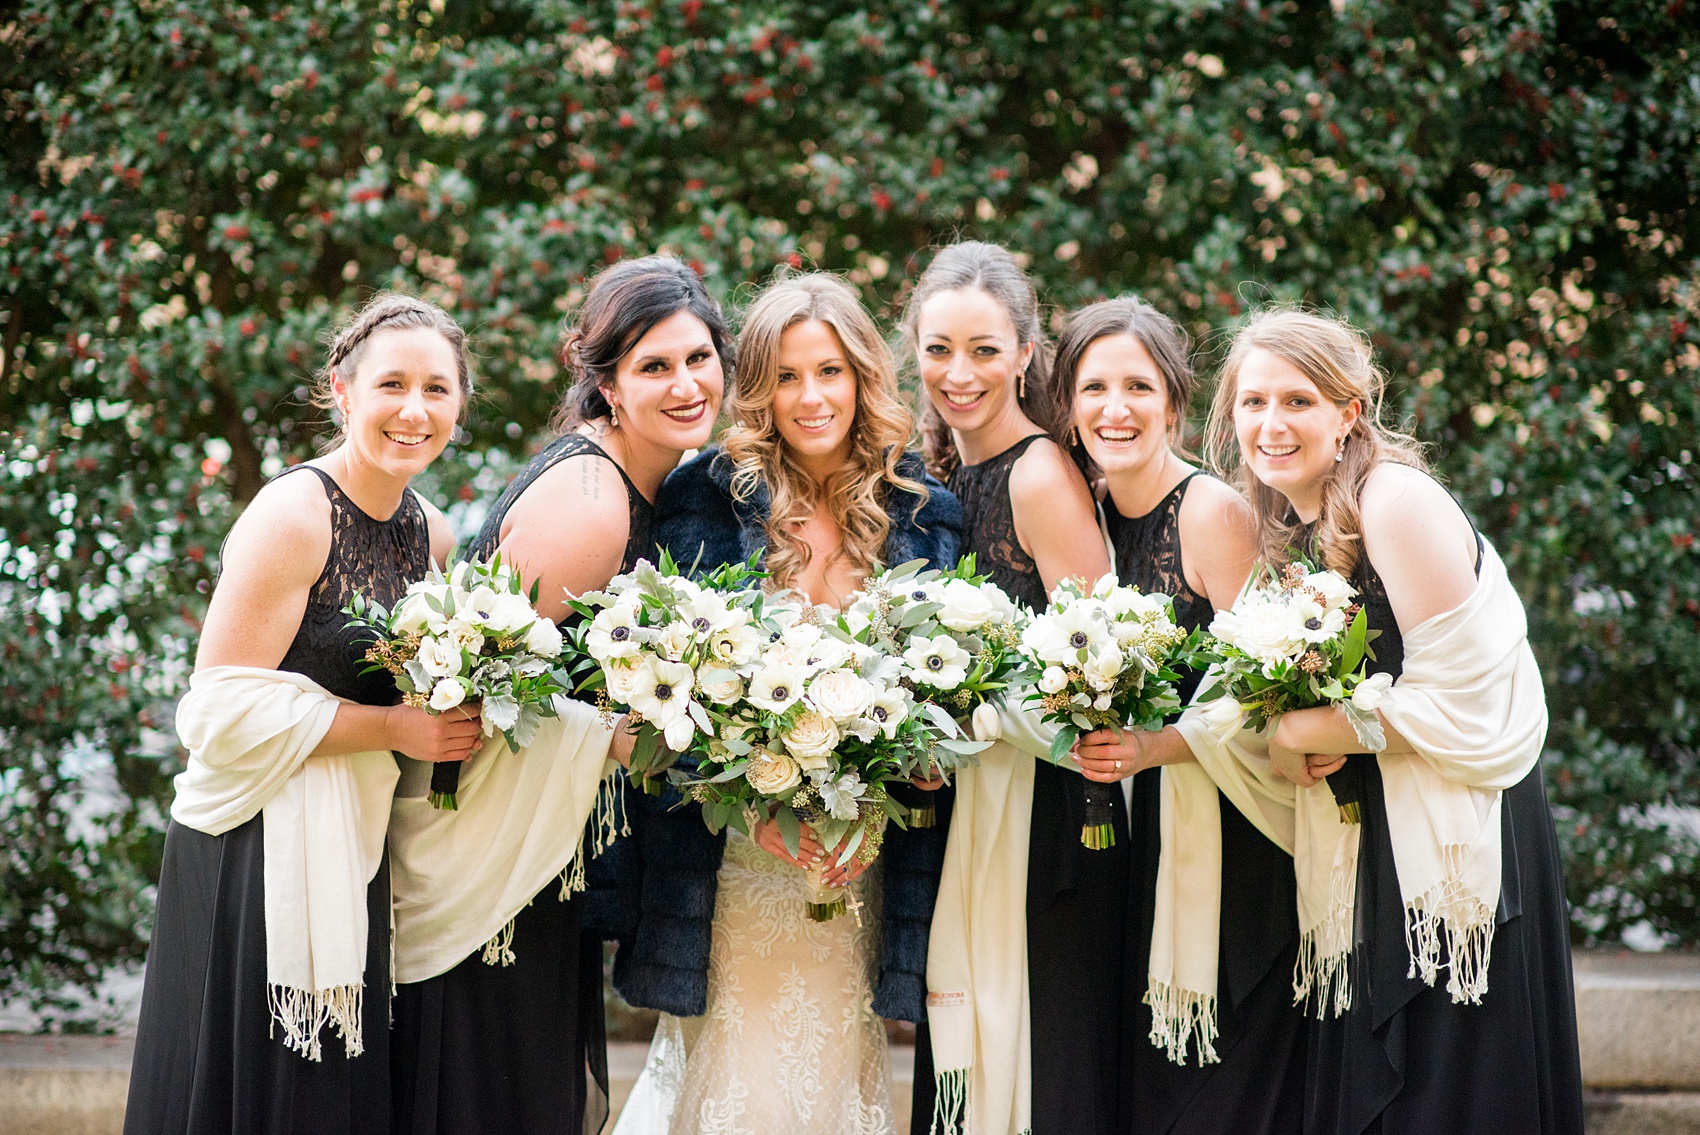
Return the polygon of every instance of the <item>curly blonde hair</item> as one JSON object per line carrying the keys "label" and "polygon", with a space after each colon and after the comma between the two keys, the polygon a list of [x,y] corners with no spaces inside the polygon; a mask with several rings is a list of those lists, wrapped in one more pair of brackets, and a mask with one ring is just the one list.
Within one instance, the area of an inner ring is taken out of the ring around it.
{"label": "curly blonde hair", "polygon": [[[912,434],[914,419],[902,400],[890,350],[851,288],[833,274],[810,273],[782,279],[764,290],[747,309],[737,345],[739,381],[731,403],[732,424],[721,437],[722,448],[733,464],[732,495],[742,502],[764,484],[770,493],[766,565],[772,588],[791,587],[811,560],[812,552],[794,528],[823,510],[839,529],[843,541],[834,558],[844,557],[860,576],[879,570],[890,525],[884,502],[894,487],[925,497],[925,486],[898,473],[897,465]],[[772,410],[779,371],[780,340],[787,329],[808,321],[820,321],[834,332],[856,381],[856,412],[850,428],[851,450],[844,466],[818,485],[796,461],[779,434]]]}
{"label": "curly blonde hair", "polygon": [[1268,564],[1283,565],[1302,525],[1285,497],[1253,476],[1239,447],[1234,420],[1239,371],[1252,350],[1266,350],[1295,367],[1318,388],[1321,396],[1342,409],[1355,399],[1360,403],[1361,413],[1345,436],[1343,456],[1324,477],[1314,543],[1325,567],[1349,577],[1357,565],[1363,549],[1359,498],[1369,474],[1382,462],[1396,462],[1428,473],[1428,464],[1417,440],[1382,423],[1381,412],[1387,377],[1375,363],[1367,335],[1337,317],[1292,307],[1273,307],[1256,313],[1236,334],[1221,370],[1206,430],[1205,447],[1207,460],[1223,479],[1240,486],[1248,496],[1254,512],[1259,559]]}

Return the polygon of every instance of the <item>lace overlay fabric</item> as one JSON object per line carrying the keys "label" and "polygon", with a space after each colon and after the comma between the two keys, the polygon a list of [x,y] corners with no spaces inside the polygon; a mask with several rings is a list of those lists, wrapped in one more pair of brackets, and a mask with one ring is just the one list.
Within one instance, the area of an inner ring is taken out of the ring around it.
{"label": "lace overlay fabric", "polygon": [[[814,923],[806,916],[803,874],[736,832],[729,832],[718,884],[705,1018],[688,1022],[664,1016],[646,1066],[615,1132],[621,1135],[765,1135],[806,1130],[812,1135],[894,1135],[896,1128],[891,1102],[888,1047],[882,1022],[872,1011],[879,901],[877,867],[850,888],[861,905],[861,925],[852,912],[825,923]],[[684,1039],[696,1031],[686,1056]]]}
{"label": "lace overlay fabric", "polygon": [[277,669],[305,675],[336,695],[367,706],[395,704],[399,695],[392,676],[384,671],[362,674],[367,665],[363,655],[375,637],[373,631],[350,628],[342,609],[356,592],[389,608],[401,598],[409,584],[425,577],[430,567],[430,540],[425,512],[416,496],[408,490],[396,512],[385,521],[374,520],[346,495],[331,476],[315,466],[301,465],[282,475],[298,475],[297,469],[309,469],[322,483],[331,506],[331,546],[324,569],[311,588],[300,626]]}
{"label": "lace overlay fabric", "polygon": [[974,465],[960,466],[951,472],[947,488],[958,497],[964,511],[963,552],[976,554],[978,571],[987,575],[1015,601],[1040,612],[1046,608],[1049,599],[1034,559],[1019,545],[1008,488],[1012,467],[1034,440],[1045,435],[1035,433],[996,456]]}
{"label": "lace overlay fabric", "polygon": [[[1173,598],[1176,624],[1186,630],[1208,625],[1215,611],[1208,599],[1194,591],[1187,582],[1184,569],[1178,517],[1189,485],[1200,473],[1196,471],[1184,478],[1153,508],[1141,517],[1126,518],[1117,511],[1113,498],[1107,496],[1103,504],[1109,537],[1115,556],[1114,567],[1118,580],[1147,594],[1165,594]],[[1189,702],[1202,675],[1186,672],[1178,688],[1183,704]]]}

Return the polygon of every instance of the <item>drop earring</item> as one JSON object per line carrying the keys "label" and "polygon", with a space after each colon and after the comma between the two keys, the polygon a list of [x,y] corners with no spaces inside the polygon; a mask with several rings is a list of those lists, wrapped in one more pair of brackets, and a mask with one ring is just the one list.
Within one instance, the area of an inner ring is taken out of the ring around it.
{"label": "drop earring", "polygon": [[1338,447],[1335,459],[1336,464],[1343,461],[1346,442],[1346,435],[1341,435],[1338,442]]}
{"label": "drop earring", "polygon": [[1071,447],[1080,445],[1080,437],[1077,426],[1071,426],[1070,433],[1070,443]]}
{"label": "drop earring", "polygon": [[1024,370],[1018,378],[1018,400],[1025,400],[1025,372]]}
{"label": "drop earring", "polygon": [[610,426],[615,429],[619,429],[619,422],[617,406],[610,402]]}

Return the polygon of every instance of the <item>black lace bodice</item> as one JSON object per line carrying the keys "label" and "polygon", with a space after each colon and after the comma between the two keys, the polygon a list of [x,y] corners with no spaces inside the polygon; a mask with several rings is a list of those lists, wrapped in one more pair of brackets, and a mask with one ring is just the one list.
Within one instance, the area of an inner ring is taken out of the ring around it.
{"label": "black lace bodice", "polygon": [[1003,452],[978,464],[957,467],[949,476],[948,487],[961,503],[964,515],[962,552],[976,554],[977,568],[1017,602],[1037,612],[1045,611],[1049,598],[1034,559],[1019,545],[1009,493],[1009,480],[1012,467],[1035,439],[1046,435],[1034,433]]}
{"label": "black lace bodice", "polygon": [[[654,505],[641,493],[617,462],[590,437],[570,431],[553,440],[515,477],[489,512],[478,534],[469,547],[468,555],[483,559],[494,553],[500,542],[502,526],[507,512],[518,498],[543,474],[565,459],[582,454],[591,454],[608,461],[618,470],[626,487],[630,520],[627,540],[619,571],[630,571],[640,558],[654,560],[655,554],[652,533],[655,511]],[[571,523],[572,517],[564,516],[562,522]]]}
{"label": "black lace bodice", "polygon": [[[1192,590],[1185,576],[1178,516],[1189,486],[1202,473],[1196,470],[1185,477],[1149,511],[1140,517],[1128,518],[1118,513],[1112,496],[1104,500],[1105,519],[1115,558],[1114,567],[1119,581],[1148,594],[1165,594],[1173,598],[1176,623],[1187,631],[1208,625],[1216,612],[1207,598]],[[1183,704],[1189,702],[1201,675],[1185,673],[1178,688]]]}
{"label": "black lace bodice", "polygon": [[426,576],[431,565],[429,532],[424,509],[412,491],[405,492],[401,505],[389,519],[379,522],[365,513],[324,470],[305,464],[282,475],[308,468],[320,478],[331,506],[331,546],[324,569],[312,587],[299,629],[277,669],[302,674],[336,695],[364,705],[393,705],[399,697],[392,675],[382,670],[361,674],[368,664],[363,656],[376,636],[369,630],[350,628],[343,609],[356,591],[390,608],[401,598],[409,584]]}

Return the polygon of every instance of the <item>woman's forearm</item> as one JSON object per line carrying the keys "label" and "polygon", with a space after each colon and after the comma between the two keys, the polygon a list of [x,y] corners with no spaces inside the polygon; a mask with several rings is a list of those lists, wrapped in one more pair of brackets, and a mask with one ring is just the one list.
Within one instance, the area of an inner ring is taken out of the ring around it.
{"label": "woman's forearm", "polygon": [[[1336,705],[1292,712],[1282,715],[1278,722],[1274,739],[1277,744],[1299,753],[1338,754],[1362,752],[1365,748],[1343,710]],[[1409,754],[1415,751],[1408,741],[1377,711],[1386,737],[1386,747],[1381,751],[1391,754]]]}
{"label": "woman's forearm", "polygon": [[390,719],[392,707],[351,704],[342,704],[338,708],[330,728],[312,752],[311,756],[332,756],[392,749]]}

